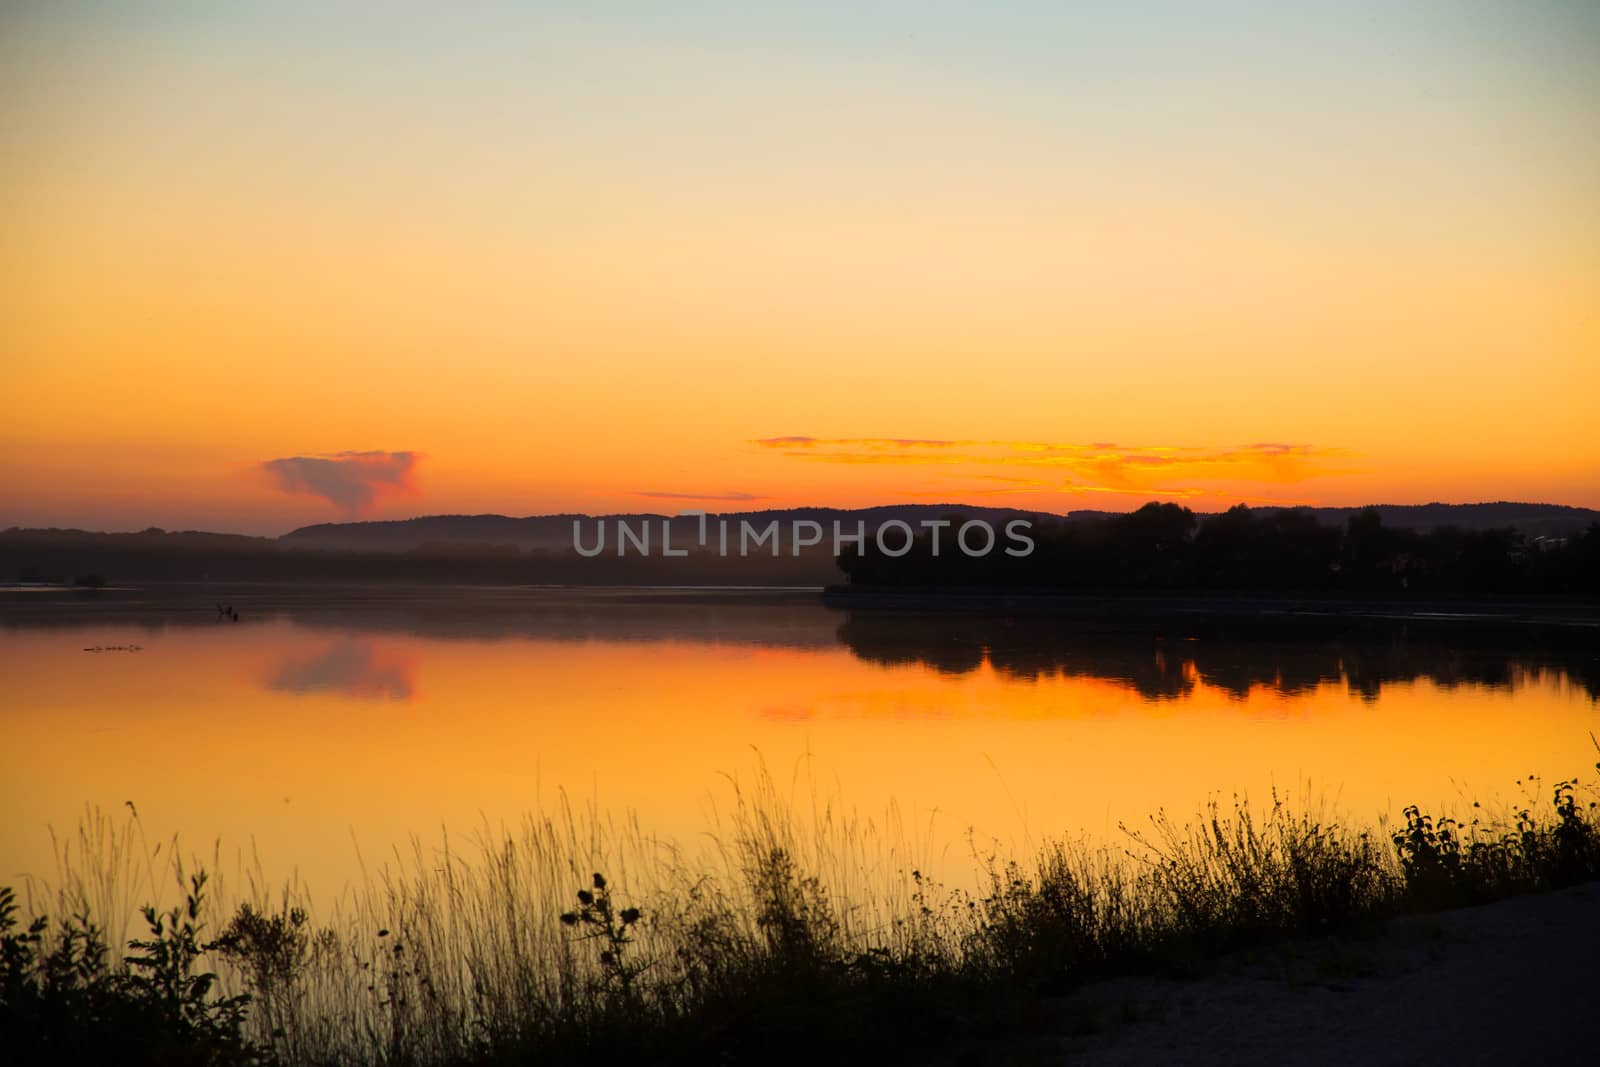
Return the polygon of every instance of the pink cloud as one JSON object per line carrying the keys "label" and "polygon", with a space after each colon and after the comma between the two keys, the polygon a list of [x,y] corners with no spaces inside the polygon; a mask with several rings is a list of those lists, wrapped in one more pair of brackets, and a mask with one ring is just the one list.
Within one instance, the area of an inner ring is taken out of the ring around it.
{"label": "pink cloud", "polygon": [[281,458],[262,462],[261,467],[273,480],[277,488],[286,493],[319,497],[352,514],[369,512],[382,496],[416,491],[414,472],[420,457],[415,452],[347,451],[330,454]]}

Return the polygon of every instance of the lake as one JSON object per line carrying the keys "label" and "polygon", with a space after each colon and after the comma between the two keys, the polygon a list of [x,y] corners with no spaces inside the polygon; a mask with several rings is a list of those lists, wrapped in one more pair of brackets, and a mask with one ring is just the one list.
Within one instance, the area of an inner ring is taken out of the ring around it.
{"label": "lake", "polygon": [[[837,611],[805,592],[352,589],[320,592],[179,587],[79,598],[13,593],[0,602],[0,652],[7,744],[0,754],[0,883],[55,875],[51,832],[70,835],[90,806],[124,818],[131,803],[151,841],[179,833],[186,849],[257,864],[270,882],[296,875],[316,894],[336,894],[411,840],[508,824],[563,802],[619,818],[632,811],[645,832],[692,843],[714,826],[739,784],[767,773],[782,796],[852,811],[912,843],[923,861],[959,872],[990,842],[1019,855],[1047,836],[1086,834],[1106,841],[1160,807],[1185,817],[1210,795],[1318,797],[1365,825],[1415,802],[1433,810],[1512,802],[1593,767],[1600,676],[1592,648],[1462,630],[1443,640],[1409,634],[1406,626],[1215,626],[1181,619],[1139,626],[935,612]],[[217,613],[218,597],[240,612],[237,623]]]}

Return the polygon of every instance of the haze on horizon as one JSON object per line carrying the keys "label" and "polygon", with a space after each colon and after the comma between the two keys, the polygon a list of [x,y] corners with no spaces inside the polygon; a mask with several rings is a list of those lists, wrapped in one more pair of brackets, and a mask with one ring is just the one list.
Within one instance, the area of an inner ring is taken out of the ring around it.
{"label": "haze on horizon", "polygon": [[1173,0],[1114,5],[976,4],[493,4],[461,14],[411,5],[14,4],[0,16],[0,351],[10,395],[0,433],[0,525],[198,528],[275,534],[311,522],[435,513],[627,512],[954,501],[1055,511],[1130,508],[1159,497],[1208,511],[1240,502],[1331,505],[1509,500],[1600,506],[1600,7],[1556,0],[1505,7],[1469,2],[1188,5]]}

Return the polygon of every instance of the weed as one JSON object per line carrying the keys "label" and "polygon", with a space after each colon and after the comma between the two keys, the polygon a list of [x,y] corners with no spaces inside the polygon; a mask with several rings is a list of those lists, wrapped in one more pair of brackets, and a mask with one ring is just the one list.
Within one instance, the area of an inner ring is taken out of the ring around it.
{"label": "weed", "polygon": [[[119,960],[86,902],[124,900],[111,876],[75,875],[67,920],[23,919],[15,894],[0,889],[0,1047],[14,1063],[128,1060],[188,1064],[482,1064],[508,1062],[793,1062],[819,1059],[928,1057],[992,1037],[1056,1024],[1041,998],[1113,974],[1199,971],[1221,952],[1251,947],[1267,958],[1293,937],[1367,930],[1375,920],[1600,878],[1600,827],[1587,785],[1564,779],[1505,815],[1463,823],[1410,806],[1387,839],[1273,799],[1267,807],[1213,801],[1187,824],[1157,814],[1116,849],[1073,841],[1048,842],[1028,862],[978,854],[978,889],[949,889],[909,864],[879,865],[859,824],[821,810],[813,837],[768,792],[745,807],[712,861],[688,860],[631,830],[609,834],[580,820],[528,822],[521,836],[486,837],[478,858],[418,848],[413,865],[369,885],[353,916],[320,928],[303,901],[238,905],[214,940],[205,940],[206,878],[186,877],[179,907],[142,909],[145,928]],[[1323,980],[1362,975],[1371,964],[1360,952],[1324,959]],[[100,829],[79,839],[105,842],[116,869],[130,869],[126,840]],[[1079,1019],[1079,1030],[1115,1023],[1110,1016]],[[1145,1005],[1124,1004],[1121,1020],[1145,1016]],[[602,869],[586,878],[573,903],[573,876]]]}

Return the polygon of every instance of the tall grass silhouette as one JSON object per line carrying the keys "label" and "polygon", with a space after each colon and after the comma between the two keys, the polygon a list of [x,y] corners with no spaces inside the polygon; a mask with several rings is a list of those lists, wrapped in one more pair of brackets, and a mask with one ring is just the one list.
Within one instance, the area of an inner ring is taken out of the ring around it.
{"label": "tall grass silhouette", "polygon": [[502,833],[484,828],[464,846],[449,836],[412,848],[322,915],[295,885],[271,891],[256,877],[231,899],[169,840],[150,847],[137,818],[90,813],[78,835],[57,844],[63,862],[56,886],[0,894],[0,1046],[9,1062],[462,1064],[517,1062],[779,1062],[828,1056],[892,1056],[1027,1024],[1040,996],[1113,974],[1186,971],[1227,950],[1293,936],[1341,934],[1394,914],[1472,903],[1600,878],[1600,824],[1595,783],[1526,781],[1527,803],[1463,822],[1408,807],[1393,826],[1351,827],[1285,799],[1212,801],[1183,823],[1160,812],[1113,843],[1057,838],[1025,858],[973,849],[977,877],[968,888],[949,888],[925,873],[902,835],[823,804],[798,809],[764,776],[735,797],[694,854],[645,834],[637,822],[566,807]]}

